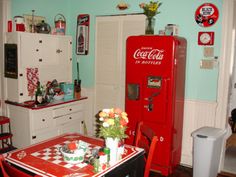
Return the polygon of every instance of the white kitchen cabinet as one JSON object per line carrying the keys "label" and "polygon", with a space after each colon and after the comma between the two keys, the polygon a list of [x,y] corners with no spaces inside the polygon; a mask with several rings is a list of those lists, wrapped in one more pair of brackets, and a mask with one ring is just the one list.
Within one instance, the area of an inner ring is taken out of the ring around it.
{"label": "white kitchen cabinet", "polygon": [[[6,100],[12,101],[20,103],[30,100],[31,98],[28,93],[27,69],[36,68],[38,69],[39,81],[44,84],[55,79],[59,82],[72,82],[72,36],[53,35],[33,33],[19,32],[6,33],[6,38],[5,53],[9,54],[5,59],[5,73],[12,73],[11,69],[17,66],[16,73],[16,77],[10,77],[5,75],[5,90]],[[13,49],[6,51],[8,49],[7,45],[16,45],[16,55],[10,55],[15,52]]]}
{"label": "white kitchen cabinet", "polygon": [[83,133],[83,127],[85,116],[85,105],[87,100],[84,97],[80,100],[73,100],[65,102],[61,102],[51,103],[46,106],[36,108],[32,108],[26,107],[21,104],[16,104],[11,102],[7,102],[7,113],[10,118],[11,122],[11,127],[13,135],[13,146],[19,148],[23,147],[54,137],[63,133],[74,132]]}

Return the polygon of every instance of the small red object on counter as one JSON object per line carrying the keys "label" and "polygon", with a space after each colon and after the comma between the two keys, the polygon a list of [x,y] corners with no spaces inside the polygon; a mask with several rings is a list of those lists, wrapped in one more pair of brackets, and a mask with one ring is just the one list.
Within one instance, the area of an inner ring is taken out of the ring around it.
{"label": "small red object on counter", "polygon": [[68,144],[68,149],[71,150],[76,150],[77,148],[76,143],[74,142],[72,142]]}

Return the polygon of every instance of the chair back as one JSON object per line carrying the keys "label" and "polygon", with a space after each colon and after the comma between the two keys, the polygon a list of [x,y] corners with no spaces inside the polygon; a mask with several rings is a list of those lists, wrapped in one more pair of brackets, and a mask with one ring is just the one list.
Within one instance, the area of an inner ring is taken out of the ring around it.
{"label": "chair back", "polygon": [[146,162],[144,174],[144,177],[149,177],[150,170],[151,168],[151,164],[154,154],[154,153],[156,146],[158,140],[157,137],[152,129],[144,124],[142,123],[144,122],[139,122],[137,127],[135,141],[135,146],[142,148],[145,150],[145,157]]}
{"label": "chair back", "polygon": [[[21,171],[13,166],[7,163],[4,159],[3,155],[0,155],[0,167],[2,172],[2,176],[5,177],[32,177],[31,175],[27,174],[22,171]],[[1,173],[0,175],[1,177]]]}

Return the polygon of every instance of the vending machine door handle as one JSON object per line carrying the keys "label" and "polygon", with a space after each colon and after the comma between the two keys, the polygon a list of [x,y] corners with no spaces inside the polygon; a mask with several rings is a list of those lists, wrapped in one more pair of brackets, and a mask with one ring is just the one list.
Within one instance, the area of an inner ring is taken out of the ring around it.
{"label": "vending machine door handle", "polygon": [[144,99],[148,101],[148,105],[143,106],[149,111],[152,111],[153,109],[153,97],[155,97],[159,95],[161,93],[159,92],[155,92],[151,94],[152,95],[147,98]]}

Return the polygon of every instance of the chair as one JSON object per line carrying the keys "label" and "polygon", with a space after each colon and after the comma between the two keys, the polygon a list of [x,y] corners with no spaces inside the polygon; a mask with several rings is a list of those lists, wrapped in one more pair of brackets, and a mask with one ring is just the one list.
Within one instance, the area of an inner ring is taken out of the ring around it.
{"label": "chair", "polygon": [[[0,135],[1,146],[0,151],[2,152],[6,151],[8,148],[8,150],[13,148],[12,143],[12,136],[13,136],[11,132],[10,120],[9,118],[4,116],[0,116],[0,128],[1,126]],[[8,123],[8,129],[6,129],[5,125],[7,125]]]}
{"label": "chair", "polygon": [[147,126],[142,123],[144,122],[139,122],[137,127],[135,141],[135,146],[139,147],[144,149],[146,153],[145,154],[145,159],[146,163],[144,173],[144,177],[149,177],[150,170],[151,166],[152,158],[153,160],[154,153],[157,143],[158,140],[157,137],[152,129]]}
{"label": "chair", "polygon": [[[27,174],[22,171],[21,171],[13,166],[7,163],[4,159],[3,155],[0,155],[0,176],[7,177],[32,177],[31,175]],[[2,176],[1,174],[2,171]]]}

